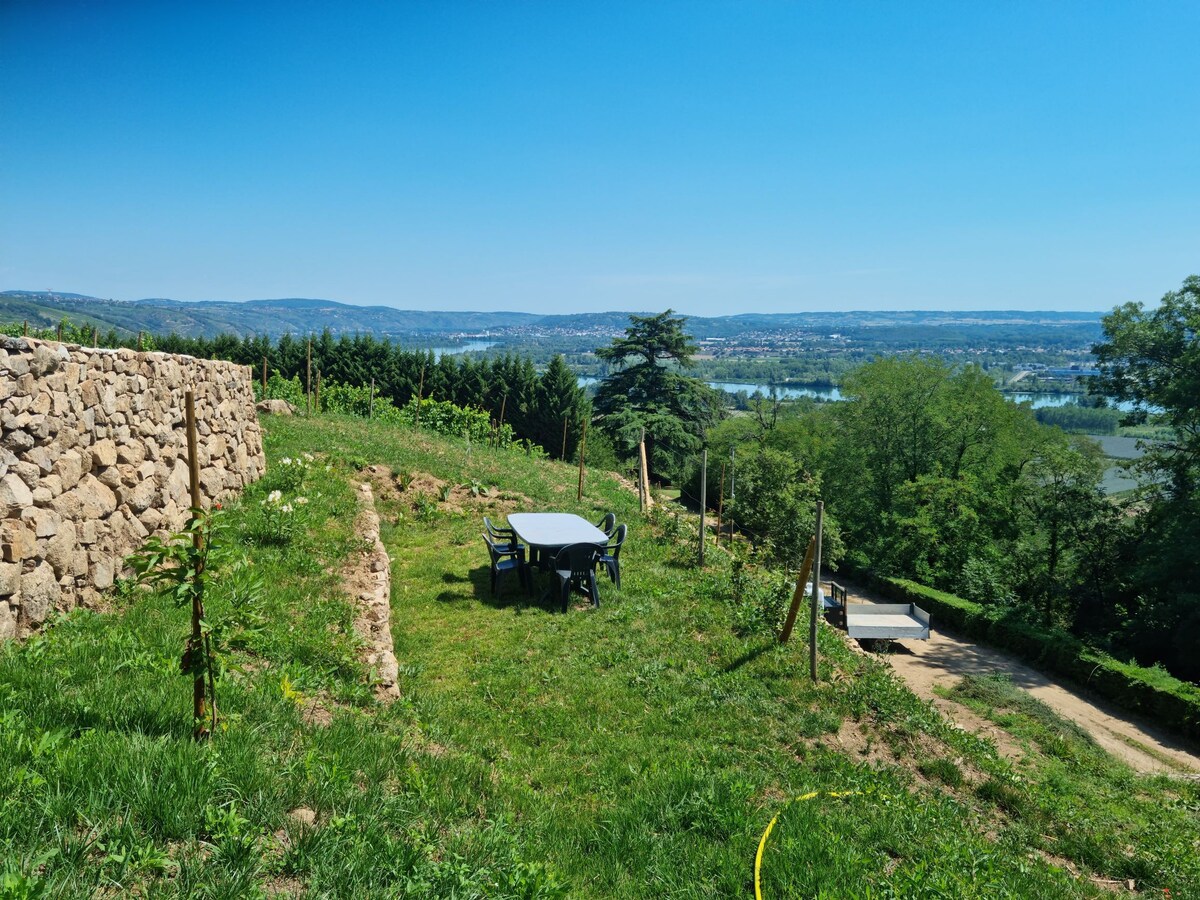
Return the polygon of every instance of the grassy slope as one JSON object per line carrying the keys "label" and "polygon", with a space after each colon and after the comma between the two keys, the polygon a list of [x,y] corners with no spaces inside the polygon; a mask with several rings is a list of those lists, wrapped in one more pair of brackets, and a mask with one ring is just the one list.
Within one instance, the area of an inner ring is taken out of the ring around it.
{"label": "grassy slope", "polygon": [[[140,597],[123,617],[78,613],[42,639],[0,652],[0,854],[53,895],[91,896],[103,884],[115,895],[134,883],[159,896],[232,896],[270,888],[318,896],[719,897],[751,895],[754,852],[766,822],[780,813],[764,858],[764,896],[1097,897],[1097,889],[1036,855],[1039,848],[1080,869],[1172,889],[1177,898],[1200,892],[1198,786],[1136,777],[1054,722],[1005,706],[1004,692],[975,690],[964,699],[1027,725],[1028,759],[1017,766],[1000,759],[990,745],[954,729],[896,683],[879,663],[850,652],[835,633],[822,629],[822,682],[808,684],[804,640],[780,649],[768,636],[739,636],[722,553],[703,574],[686,564],[687,550],[639,519],[635,499],[606,477],[591,477],[584,504],[574,504],[574,472],[563,466],[420,435],[332,418],[326,421],[275,420],[267,424],[271,457],[328,449],[336,471],[310,479],[311,514],[321,533],[295,548],[255,547],[258,568],[266,576],[265,623],[233,656],[244,670],[221,683],[230,728],[204,749],[187,740],[188,685],[173,672],[186,616],[161,600]],[[394,578],[393,625],[403,698],[388,709],[369,699],[344,637],[348,612],[327,570],[351,550],[348,469],[369,461],[450,481],[496,484],[501,494],[422,516],[409,494],[379,495]],[[603,581],[601,610],[560,613],[504,584],[499,600],[489,597],[479,519],[519,508],[578,511],[594,519],[610,508],[632,527],[623,560],[623,591]],[[316,830],[290,825],[286,813],[299,805],[317,811]],[[327,728],[304,713],[315,695],[334,713]],[[787,802],[810,790],[859,791],[844,798]],[[255,509],[244,507],[229,518],[253,524]]]}

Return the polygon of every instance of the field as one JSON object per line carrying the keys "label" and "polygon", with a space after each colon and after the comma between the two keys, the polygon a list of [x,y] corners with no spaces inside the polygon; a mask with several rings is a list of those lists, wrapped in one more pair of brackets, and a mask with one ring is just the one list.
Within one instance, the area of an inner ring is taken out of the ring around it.
{"label": "field", "polygon": [[[781,648],[770,634],[782,592],[769,576],[735,571],[724,551],[710,550],[706,570],[696,570],[686,524],[665,513],[643,520],[634,495],[610,476],[590,472],[582,505],[575,502],[575,470],[559,464],[347,418],[317,419],[272,419],[265,424],[270,462],[311,452],[318,458],[292,494],[306,496],[303,520],[284,540],[268,538],[262,519],[268,480],[226,511],[227,542],[252,560],[250,571],[213,590],[210,613],[227,621],[227,669],[218,686],[224,723],[207,746],[190,741],[190,684],[177,672],[188,615],[165,597],[122,586],[106,613],[77,612],[25,645],[0,648],[0,897],[227,897],[238,896],[522,898],[751,897],[762,832],[774,821],[759,867],[763,897],[1101,897],[1132,884],[1142,896],[1200,897],[1200,783],[1138,776],[1002,680],[968,680],[954,698],[1002,725],[1026,751],[1012,762],[905,690],[885,666],[822,626],[820,681],[809,683],[804,635]],[[593,520],[611,509],[632,531],[622,555],[622,591],[603,579],[600,610],[578,605],[565,615],[508,581],[491,597],[480,520],[518,510],[576,511]],[[393,575],[393,635],[401,673],[399,701],[377,702],[358,658],[338,572],[361,548],[353,532],[353,484],[372,477]]]}

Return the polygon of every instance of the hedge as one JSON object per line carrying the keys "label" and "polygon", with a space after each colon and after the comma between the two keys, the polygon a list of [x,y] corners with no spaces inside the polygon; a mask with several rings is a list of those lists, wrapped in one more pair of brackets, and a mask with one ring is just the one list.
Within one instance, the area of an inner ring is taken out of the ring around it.
{"label": "hedge", "polygon": [[931,614],[933,623],[977,640],[1008,650],[1039,667],[1058,673],[1124,708],[1145,716],[1173,730],[1194,738],[1200,738],[1200,688],[1171,676],[1163,670],[1121,662],[1088,646],[1071,634],[1056,628],[1040,628],[1024,621],[999,614],[997,610],[905,579],[876,575],[856,567],[843,565],[841,569],[891,600],[916,603]]}

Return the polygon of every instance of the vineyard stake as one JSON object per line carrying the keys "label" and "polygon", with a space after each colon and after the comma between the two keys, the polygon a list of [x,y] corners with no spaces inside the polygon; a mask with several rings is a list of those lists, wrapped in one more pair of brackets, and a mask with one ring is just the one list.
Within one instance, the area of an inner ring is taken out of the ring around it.
{"label": "vineyard stake", "polygon": [[192,608],[191,613],[191,633],[187,653],[194,670],[193,695],[193,736],[197,741],[207,737],[204,674],[198,662],[203,652],[203,639],[201,625],[204,613],[203,604],[203,568],[202,555],[204,536],[198,520],[201,514],[201,503],[194,392],[188,389],[185,396],[185,407],[190,493],[193,522],[193,546],[196,552],[195,570],[193,574]]}

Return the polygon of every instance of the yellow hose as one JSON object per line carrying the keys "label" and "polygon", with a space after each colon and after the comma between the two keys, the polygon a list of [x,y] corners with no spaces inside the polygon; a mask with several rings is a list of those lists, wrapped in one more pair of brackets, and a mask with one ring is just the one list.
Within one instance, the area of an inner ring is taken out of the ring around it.
{"label": "yellow hose", "polygon": [[[762,900],[760,876],[762,858],[768,838],[782,812],[782,810],[770,820],[759,842],[754,865],[754,880],[755,900]],[[859,794],[859,791],[824,792],[814,791],[795,798],[792,802],[802,802],[824,795],[832,798],[836,798]]]}

